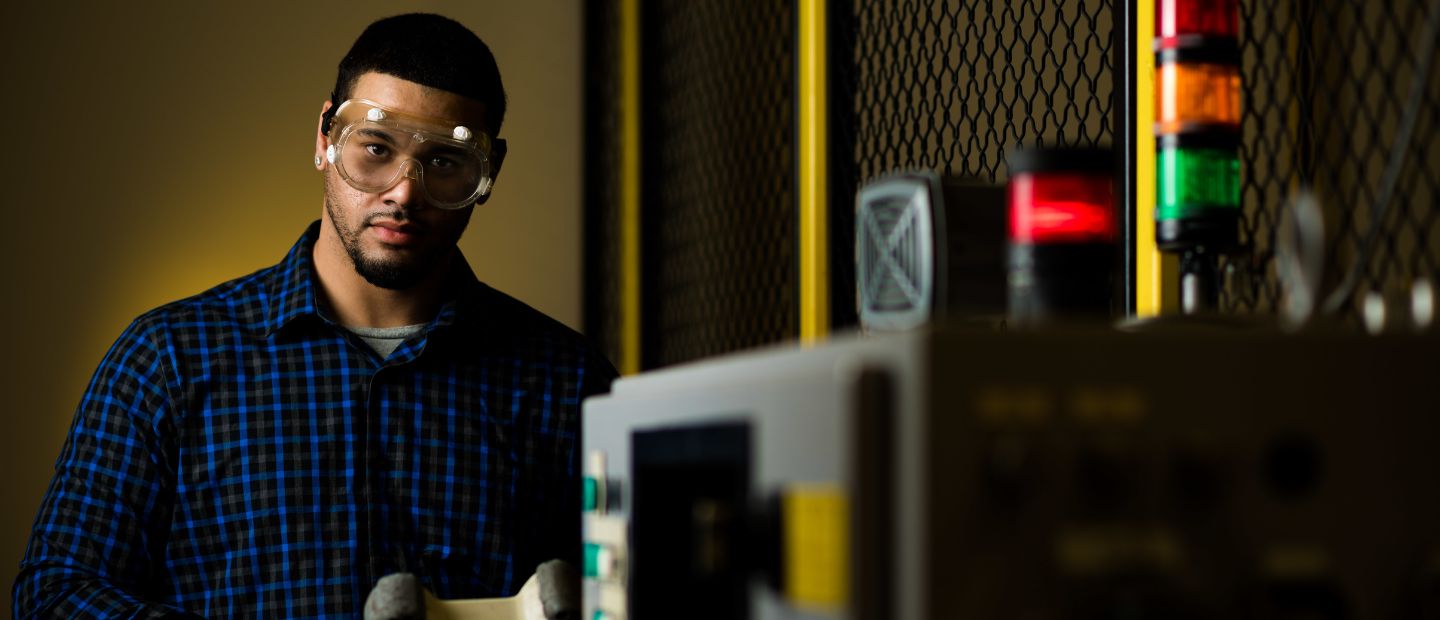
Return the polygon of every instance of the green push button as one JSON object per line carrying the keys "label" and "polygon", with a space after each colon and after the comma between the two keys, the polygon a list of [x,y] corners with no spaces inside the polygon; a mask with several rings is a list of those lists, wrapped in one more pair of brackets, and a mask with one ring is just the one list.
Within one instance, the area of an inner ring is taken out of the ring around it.
{"label": "green push button", "polygon": [[598,482],[595,478],[586,476],[583,480],[583,491],[582,510],[586,512],[591,512],[596,510],[598,506]]}
{"label": "green push button", "polygon": [[602,545],[595,543],[586,543],[584,547],[583,576],[589,578],[594,578],[598,576],[599,570],[599,561],[602,550]]}

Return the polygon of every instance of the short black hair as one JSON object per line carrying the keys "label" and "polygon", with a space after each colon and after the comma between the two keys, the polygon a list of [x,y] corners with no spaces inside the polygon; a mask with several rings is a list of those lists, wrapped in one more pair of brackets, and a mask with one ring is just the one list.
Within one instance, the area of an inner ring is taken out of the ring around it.
{"label": "short black hair", "polygon": [[435,14],[412,13],[390,17],[374,22],[363,31],[339,64],[336,82],[329,98],[333,105],[325,114],[323,131],[328,133],[330,122],[336,107],[351,96],[352,90],[361,75],[370,72],[381,73],[483,102],[489,131],[493,136],[499,133],[506,109],[506,97],[496,61],[488,46],[470,30],[454,20]]}

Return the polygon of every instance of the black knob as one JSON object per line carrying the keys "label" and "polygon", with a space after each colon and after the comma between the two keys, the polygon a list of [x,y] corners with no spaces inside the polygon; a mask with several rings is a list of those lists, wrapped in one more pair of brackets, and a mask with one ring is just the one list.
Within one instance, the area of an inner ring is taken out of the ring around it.
{"label": "black knob", "polygon": [[1323,472],[1323,455],[1319,446],[1310,437],[1297,433],[1287,433],[1275,437],[1267,444],[1263,457],[1263,475],[1269,488],[1276,496],[1290,500],[1300,499],[1311,494],[1320,482]]}

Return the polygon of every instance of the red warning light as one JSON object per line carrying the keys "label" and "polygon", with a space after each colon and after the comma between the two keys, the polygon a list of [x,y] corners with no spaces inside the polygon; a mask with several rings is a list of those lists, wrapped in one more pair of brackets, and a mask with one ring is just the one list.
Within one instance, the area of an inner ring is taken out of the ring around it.
{"label": "red warning light", "polygon": [[1006,157],[1010,175],[1008,186],[1009,201],[1008,300],[1009,317],[1018,325],[1039,323],[1059,319],[1105,319],[1113,315],[1118,249],[1115,195],[1116,159],[1112,149],[1094,146],[1038,146],[1011,150]]}
{"label": "red warning light", "polygon": [[1171,42],[1180,37],[1194,36],[1234,38],[1238,36],[1238,0],[1156,0],[1156,20],[1155,35],[1159,40],[1160,48],[1171,47]]}
{"label": "red warning light", "polygon": [[1117,231],[1114,201],[1114,183],[1108,175],[1065,173],[1036,173],[1014,175],[1009,182],[1010,223],[1009,228],[1011,242],[1038,244],[1061,243],[1110,242],[1115,240]]}

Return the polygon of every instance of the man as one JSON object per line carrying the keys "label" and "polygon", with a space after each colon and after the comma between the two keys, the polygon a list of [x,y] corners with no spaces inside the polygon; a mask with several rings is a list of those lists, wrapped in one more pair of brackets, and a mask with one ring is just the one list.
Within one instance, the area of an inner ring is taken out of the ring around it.
{"label": "man", "polygon": [[321,110],[314,160],[325,186],[322,214],[279,264],[144,314],[129,327],[106,355],[80,403],[13,590],[16,617],[357,616],[373,583],[390,572],[411,572],[442,599],[508,596],[546,559],[579,557],[578,417],[582,398],[607,389],[615,371],[577,333],[477,281],[455,246],[476,204],[484,204],[507,151],[498,134],[506,106],[499,73],[488,47],[460,24],[435,15],[403,15],[371,24],[340,63],[336,86]]}

